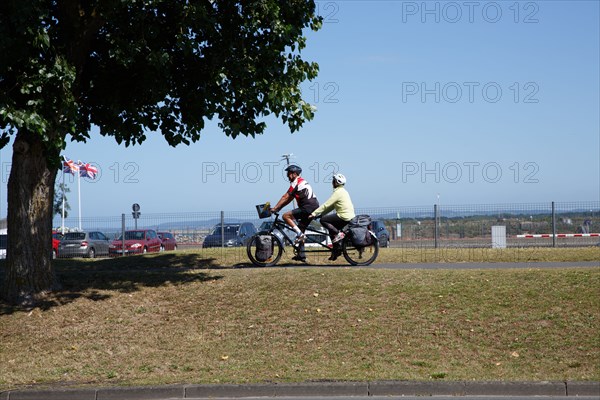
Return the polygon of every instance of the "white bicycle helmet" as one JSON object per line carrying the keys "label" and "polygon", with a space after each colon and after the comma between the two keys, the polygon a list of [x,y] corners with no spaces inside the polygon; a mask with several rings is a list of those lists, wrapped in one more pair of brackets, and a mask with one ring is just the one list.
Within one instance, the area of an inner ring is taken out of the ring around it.
{"label": "white bicycle helmet", "polygon": [[345,185],[346,183],[346,177],[342,174],[338,173],[333,176],[333,180],[336,184],[341,185]]}

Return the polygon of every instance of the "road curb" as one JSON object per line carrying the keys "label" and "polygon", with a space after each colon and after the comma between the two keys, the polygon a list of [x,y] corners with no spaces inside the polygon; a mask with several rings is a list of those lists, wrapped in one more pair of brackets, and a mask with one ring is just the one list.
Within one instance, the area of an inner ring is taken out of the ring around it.
{"label": "road curb", "polygon": [[224,397],[233,398],[256,397],[288,397],[311,396],[369,396],[368,390],[369,384],[366,382],[307,382],[303,383],[284,383],[241,385],[224,384],[222,385],[188,385],[185,389],[185,398],[205,398]]}
{"label": "road curb", "polygon": [[65,389],[29,390],[0,392],[0,400],[151,400],[197,398],[301,397],[319,396],[336,397],[409,396],[579,396],[600,396],[600,382],[513,382],[491,381],[456,381],[440,382],[418,381],[375,381],[373,382],[318,382],[251,384],[181,385],[131,387],[116,387],[89,389]]}
{"label": "road curb", "polygon": [[409,381],[380,381],[370,383],[369,390],[369,396],[428,396],[443,395],[456,396],[464,394],[465,383],[457,381],[447,382]]}
{"label": "road curb", "polygon": [[283,397],[312,396],[342,396],[346,397],[369,396],[369,382],[307,382],[309,383],[291,384],[282,383],[276,385],[276,396]]}
{"label": "road curb", "polygon": [[[185,386],[160,386],[150,387],[112,388],[98,389],[96,400],[153,400],[172,399],[185,398]],[[8,400],[13,400],[12,397]]]}
{"label": "road curb", "polygon": [[600,396],[600,382],[567,382],[567,396]]}
{"label": "road curb", "polygon": [[464,395],[469,395],[490,396],[494,395],[503,396],[567,396],[567,386],[566,382],[542,382],[466,382]]}

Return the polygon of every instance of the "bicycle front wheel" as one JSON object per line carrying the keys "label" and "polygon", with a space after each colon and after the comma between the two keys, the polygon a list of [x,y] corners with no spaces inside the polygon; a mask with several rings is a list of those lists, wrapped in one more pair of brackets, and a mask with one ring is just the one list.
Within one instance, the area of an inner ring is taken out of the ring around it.
{"label": "bicycle front wheel", "polygon": [[346,237],[342,243],[342,253],[344,257],[351,265],[356,266],[365,266],[369,265],[374,262],[378,255],[379,249],[379,245],[378,241],[374,238],[372,245],[358,247],[354,246],[350,238]]}
{"label": "bicycle front wheel", "polygon": [[[259,267],[269,267],[275,265],[281,258],[283,251],[283,246],[277,237],[271,233],[266,232],[264,233],[259,233],[253,236],[249,241],[247,245],[247,253],[248,257],[253,264]],[[258,246],[261,236],[270,236],[270,240],[272,252],[268,255],[260,254],[262,253]]]}

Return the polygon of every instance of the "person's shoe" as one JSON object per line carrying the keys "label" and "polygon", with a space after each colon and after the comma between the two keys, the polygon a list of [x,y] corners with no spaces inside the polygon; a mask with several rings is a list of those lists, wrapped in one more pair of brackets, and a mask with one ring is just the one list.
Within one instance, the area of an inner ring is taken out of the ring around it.
{"label": "person's shoe", "polygon": [[297,255],[293,257],[292,256],[292,260],[297,261],[306,262],[306,257],[302,257],[302,256]]}
{"label": "person's shoe", "polygon": [[327,259],[334,262],[342,253],[343,252],[339,249],[333,249],[332,252],[331,256]]}
{"label": "person's shoe", "polygon": [[344,232],[340,231],[333,239],[332,241],[333,243],[337,243],[341,241],[345,236]]}
{"label": "person's shoe", "polygon": [[295,240],[295,244],[299,244],[305,242],[306,238],[306,235],[303,233],[299,234],[298,234]]}

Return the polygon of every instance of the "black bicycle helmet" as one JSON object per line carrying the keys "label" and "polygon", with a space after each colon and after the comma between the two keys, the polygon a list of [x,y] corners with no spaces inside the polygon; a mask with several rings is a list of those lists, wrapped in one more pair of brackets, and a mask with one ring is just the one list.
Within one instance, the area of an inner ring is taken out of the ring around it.
{"label": "black bicycle helmet", "polygon": [[295,165],[291,164],[293,165],[289,165],[285,170],[287,172],[297,173],[300,174],[302,173],[302,169],[299,166]]}

